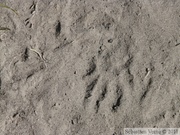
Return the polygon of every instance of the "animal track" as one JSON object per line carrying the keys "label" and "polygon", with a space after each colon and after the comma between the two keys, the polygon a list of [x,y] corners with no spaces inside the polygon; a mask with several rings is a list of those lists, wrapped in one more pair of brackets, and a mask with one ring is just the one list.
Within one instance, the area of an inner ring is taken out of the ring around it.
{"label": "animal track", "polygon": [[103,87],[102,92],[101,94],[96,102],[95,108],[96,112],[97,113],[98,113],[100,105],[100,101],[101,102],[105,99],[107,92],[107,83],[105,83],[104,87],[103,85],[104,89]]}
{"label": "animal track", "polygon": [[116,93],[117,95],[116,100],[112,107],[112,111],[114,112],[118,112],[117,111],[121,104],[121,102],[123,95],[122,89],[117,85],[116,88]]}
{"label": "animal track", "polygon": [[87,103],[89,99],[92,95],[93,90],[97,83],[99,78],[99,76],[89,84],[86,89],[84,100],[84,105],[86,105],[86,103]]}

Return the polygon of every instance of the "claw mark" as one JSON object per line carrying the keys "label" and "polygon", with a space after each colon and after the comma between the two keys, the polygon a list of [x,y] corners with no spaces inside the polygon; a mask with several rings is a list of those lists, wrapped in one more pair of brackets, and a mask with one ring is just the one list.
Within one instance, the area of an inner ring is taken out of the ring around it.
{"label": "claw mark", "polygon": [[26,78],[26,80],[27,80],[34,75],[34,71],[32,71],[29,73],[28,74]]}
{"label": "claw mark", "polygon": [[29,9],[31,9],[31,14],[33,14],[34,13],[36,9],[36,5],[34,1],[33,2],[33,3],[30,7]]}
{"label": "claw mark", "polygon": [[30,18],[27,18],[25,21],[25,25],[29,27],[30,28],[32,28],[32,23],[30,23]]}
{"label": "claw mark", "polygon": [[98,81],[98,78],[100,77],[98,77],[94,80],[87,86],[85,95],[84,100],[85,105],[88,100],[92,95],[93,90],[96,85]]}
{"label": "claw mark", "polygon": [[132,89],[134,89],[134,77],[132,73],[131,72],[130,68],[131,64],[133,61],[133,57],[130,57],[126,62],[124,65],[124,68],[127,69],[128,77],[128,81]]}
{"label": "claw mark", "polygon": [[0,79],[0,91],[1,89],[2,82],[0,77]]}
{"label": "claw mark", "polygon": [[117,95],[116,102],[113,104],[112,109],[113,112],[117,112],[117,109],[120,107],[122,98],[123,97],[123,93],[121,88],[117,85],[116,92]]}
{"label": "claw mark", "polygon": [[96,106],[95,107],[96,113],[98,113],[100,105],[100,101],[101,102],[105,99],[107,92],[107,85],[106,83],[99,98],[96,102]]}
{"label": "claw mark", "polygon": [[140,98],[140,102],[142,102],[146,97],[149,91],[152,84],[152,78],[150,78],[146,87],[145,90]]}
{"label": "claw mark", "polygon": [[88,99],[91,95],[94,88],[97,83],[98,79],[95,79],[95,80],[91,82],[91,84],[87,86],[86,90],[85,99]]}
{"label": "claw mark", "polygon": [[23,54],[22,53],[22,57],[23,61],[26,61],[27,60],[29,56],[28,52],[28,48],[25,48],[25,50]]}
{"label": "claw mark", "polygon": [[61,31],[61,24],[59,20],[56,26],[56,37],[58,37],[60,35]]}
{"label": "claw mark", "polygon": [[128,67],[128,72],[127,70],[129,77],[129,83],[133,90],[134,88],[134,77],[129,68]]}
{"label": "claw mark", "polygon": [[92,73],[96,70],[96,66],[95,59],[94,56],[89,64],[89,68],[86,73],[83,77],[83,78],[87,76],[90,76],[92,74],[94,74]]}
{"label": "claw mark", "polygon": [[128,59],[124,65],[124,68],[129,68],[131,63],[133,62],[133,57],[132,57]]}
{"label": "claw mark", "polygon": [[180,43],[178,43],[174,46],[176,46],[180,45]]}

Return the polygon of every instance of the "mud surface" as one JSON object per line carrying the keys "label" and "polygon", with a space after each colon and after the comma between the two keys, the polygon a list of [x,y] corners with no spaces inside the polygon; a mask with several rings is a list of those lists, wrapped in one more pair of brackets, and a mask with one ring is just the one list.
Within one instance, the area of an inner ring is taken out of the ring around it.
{"label": "mud surface", "polygon": [[128,127],[180,127],[180,33],[180,0],[68,0],[0,0],[0,2],[5,4],[17,10],[19,16],[7,9],[0,9],[0,25],[12,29],[9,31],[0,31],[0,135],[119,135],[123,134],[123,128]]}

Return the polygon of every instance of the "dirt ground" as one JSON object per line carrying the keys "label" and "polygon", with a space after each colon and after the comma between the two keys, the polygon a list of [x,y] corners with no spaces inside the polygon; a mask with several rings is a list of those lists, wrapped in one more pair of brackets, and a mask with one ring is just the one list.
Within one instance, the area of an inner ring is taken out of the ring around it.
{"label": "dirt ground", "polygon": [[180,0],[0,0],[0,3],[4,3],[17,11],[18,15],[7,9],[0,8],[0,26],[7,27],[12,30],[6,31],[0,31],[0,135],[123,135],[123,128],[138,128],[142,127],[171,128],[180,127],[180,36]]}

